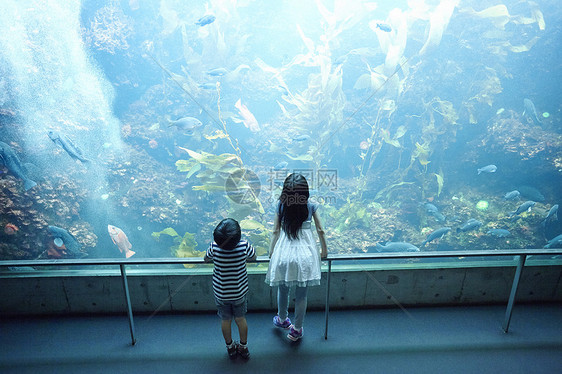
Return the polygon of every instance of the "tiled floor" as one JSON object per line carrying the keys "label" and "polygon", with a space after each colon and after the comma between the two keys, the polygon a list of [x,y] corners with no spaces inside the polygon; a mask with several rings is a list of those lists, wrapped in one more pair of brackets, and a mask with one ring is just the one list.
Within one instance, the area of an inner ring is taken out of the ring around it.
{"label": "tiled floor", "polygon": [[509,334],[504,334],[501,327],[505,311],[505,306],[486,306],[396,309],[378,309],[331,312],[328,339],[324,341],[324,311],[309,312],[305,322],[305,336],[300,342],[292,343],[285,337],[286,332],[272,327],[272,313],[248,313],[250,335],[249,344],[252,357],[246,362],[239,358],[231,362],[227,357],[217,316],[212,314],[135,316],[137,345],[131,346],[128,322],[125,316],[54,316],[38,318],[12,318],[0,320],[0,373],[7,373],[250,373],[556,373],[562,372],[562,304],[516,305]]}

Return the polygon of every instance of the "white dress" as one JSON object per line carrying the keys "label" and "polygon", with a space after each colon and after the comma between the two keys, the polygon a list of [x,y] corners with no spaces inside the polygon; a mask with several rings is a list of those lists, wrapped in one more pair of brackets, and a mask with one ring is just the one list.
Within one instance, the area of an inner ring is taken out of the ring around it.
{"label": "white dress", "polygon": [[316,207],[309,203],[309,220],[304,222],[296,240],[290,240],[282,228],[280,234],[273,251],[266,277],[265,282],[272,286],[285,285],[289,287],[296,285],[300,287],[320,285],[321,275],[321,265],[320,254],[317,248],[316,242],[312,232],[310,219]]}

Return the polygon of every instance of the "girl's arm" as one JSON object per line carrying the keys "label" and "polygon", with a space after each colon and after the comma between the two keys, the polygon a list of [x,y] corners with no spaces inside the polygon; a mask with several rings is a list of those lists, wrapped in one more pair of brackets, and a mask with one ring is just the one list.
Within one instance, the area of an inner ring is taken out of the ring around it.
{"label": "girl's arm", "polygon": [[279,217],[277,213],[275,216],[274,223],[274,227],[270,243],[269,256],[271,258],[276,243],[279,237],[280,233],[280,226]]}
{"label": "girl's arm", "polygon": [[325,233],[322,226],[320,219],[317,212],[314,212],[313,217],[315,224],[316,230],[320,241],[321,249],[321,258],[325,259],[326,257],[327,259],[327,246],[325,237]]}

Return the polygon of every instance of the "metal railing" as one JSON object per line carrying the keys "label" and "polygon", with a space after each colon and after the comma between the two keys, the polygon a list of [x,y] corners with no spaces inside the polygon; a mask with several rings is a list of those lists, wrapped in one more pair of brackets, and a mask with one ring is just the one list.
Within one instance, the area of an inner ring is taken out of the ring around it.
{"label": "metal railing", "polygon": [[[516,250],[491,250],[416,252],[384,253],[371,253],[352,255],[329,255],[324,261],[328,264],[326,286],[325,317],[325,325],[324,338],[327,339],[328,333],[330,286],[332,267],[332,261],[352,261],[398,259],[449,258],[447,257],[486,257],[519,256],[509,298],[505,316],[502,326],[503,332],[508,333],[514,302],[522,272],[527,256],[546,255],[562,255],[562,249],[518,249]],[[127,309],[132,345],[136,343],[133,315],[126,272],[126,266],[135,265],[196,264],[204,264],[203,258],[152,258],[110,259],[69,259],[0,261],[0,267],[47,266],[119,266],[122,280]],[[269,258],[265,256],[259,256],[255,262],[262,263],[269,262]]]}

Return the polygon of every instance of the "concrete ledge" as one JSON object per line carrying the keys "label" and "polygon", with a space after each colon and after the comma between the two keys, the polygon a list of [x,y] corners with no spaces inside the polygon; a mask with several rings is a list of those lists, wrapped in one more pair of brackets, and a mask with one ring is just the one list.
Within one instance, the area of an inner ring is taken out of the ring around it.
{"label": "concrete ledge", "polygon": [[[360,271],[355,266],[333,267],[331,278],[330,307],[339,309],[404,305],[462,305],[507,303],[515,270],[514,266],[429,268],[396,268],[384,269],[379,266],[362,266]],[[4,316],[8,315],[110,313],[124,313],[126,309],[121,278],[117,270],[93,271],[76,271],[71,275],[68,270],[25,274],[21,273],[1,277],[2,287],[0,291],[0,313]],[[133,313],[200,312],[215,311],[211,281],[211,268],[197,269],[172,269],[165,274],[154,270],[128,270],[128,279]],[[524,268],[516,302],[541,302],[562,301],[562,265],[528,266]],[[276,310],[276,291],[264,283],[264,269],[256,268],[249,271],[250,286],[249,305],[250,310]],[[310,288],[308,301],[309,309],[323,309],[325,305],[326,281],[327,274],[323,273],[322,285]]]}

